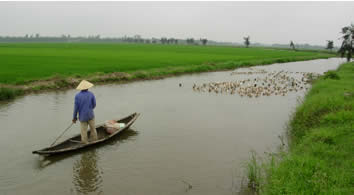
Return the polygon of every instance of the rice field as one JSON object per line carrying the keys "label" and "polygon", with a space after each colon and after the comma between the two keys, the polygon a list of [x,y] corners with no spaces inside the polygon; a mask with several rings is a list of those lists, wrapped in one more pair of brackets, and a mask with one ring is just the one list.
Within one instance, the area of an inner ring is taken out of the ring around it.
{"label": "rice field", "polygon": [[[148,72],[154,70],[161,70],[162,74],[170,69],[174,69],[178,68],[180,73],[186,70],[190,72],[197,72],[209,70],[228,69],[243,65],[269,64],[276,62],[283,62],[333,57],[329,54],[316,52],[283,50],[260,48],[242,48],[219,46],[176,45],[144,44],[103,44],[81,43],[20,43],[12,44],[0,43],[0,83],[5,84],[23,84],[27,82],[58,76],[68,77],[85,76],[100,73],[122,72],[129,73],[140,71]],[[225,62],[229,64],[225,67]],[[224,65],[219,66],[222,62]]]}

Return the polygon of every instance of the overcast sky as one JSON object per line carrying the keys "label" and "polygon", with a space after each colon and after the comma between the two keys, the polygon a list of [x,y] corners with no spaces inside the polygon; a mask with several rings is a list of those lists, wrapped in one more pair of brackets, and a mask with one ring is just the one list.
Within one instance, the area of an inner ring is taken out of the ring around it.
{"label": "overcast sky", "polygon": [[336,46],[340,44],[339,37],[341,28],[354,22],[354,2],[0,2],[0,36],[8,35],[17,36],[39,33],[44,36],[59,36],[63,34],[70,34],[71,36],[99,34],[103,37],[112,37],[131,36],[138,34],[146,38],[156,37],[195,38],[206,38],[219,41],[243,42],[242,37],[249,35],[252,42],[257,42],[270,44],[275,43],[287,44],[292,40],[296,43],[307,43],[319,45],[325,45],[327,40],[334,40]]}

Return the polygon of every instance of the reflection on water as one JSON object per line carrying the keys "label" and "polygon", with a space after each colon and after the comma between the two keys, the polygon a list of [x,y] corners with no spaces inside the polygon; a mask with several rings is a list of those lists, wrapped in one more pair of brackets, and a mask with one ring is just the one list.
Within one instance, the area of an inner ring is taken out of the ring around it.
{"label": "reflection on water", "polygon": [[103,179],[102,181],[102,176],[103,172],[99,169],[98,164],[98,158],[96,149],[90,151],[84,152],[81,156],[81,158],[77,160],[74,164],[73,169],[73,183],[75,187],[77,193],[81,193],[86,194],[92,192],[97,192],[98,194],[102,192],[101,186]]}
{"label": "reflection on water", "polygon": [[19,100],[21,97],[18,98],[10,100],[4,100],[0,101],[0,107],[1,113],[0,111],[0,116],[6,116],[6,114],[8,111],[9,110],[10,110],[12,105],[15,104],[16,100]]}
{"label": "reflection on water", "polygon": [[118,136],[114,137],[106,143],[109,145],[117,145],[117,141],[119,143],[123,143],[129,141],[133,141],[135,136],[136,136],[140,133],[137,130],[129,129],[126,130],[120,133],[119,134]]}
{"label": "reflection on water", "polygon": [[98,148],[103,147],[106,145],[114,145],[118,147],[119,143],[123,143],[127,141],[131,141],[135,139],[133,137],[138,135],[139,133],[138,131],[131,129],[127,129],[122,132],[117,135],[118,136],[113,137],[109,140],[107,140],[107,142],[94,146],[88,148],[84,148],[78,151],[75,151],[67,153],[49,156],[44,156],[38,160],[38,163],[36,167],[40,170],[45,168],[56,163],[60,162],[60,161],[70,157],[77,154],[83,154],[93,148]]}
{"label": "reflection on water", "polygon": [[[74,163],[73,168],[73,184],[77,193],[80,194],[87,194],[91,192],[95,192],[95,194],[99,194],[103,192],[102,187],[103,180],[102,178],[103,172],[99,165],[99,157],[97,154],[97,149],[88,150],[84,151],[79,159]],[[116,143],[123,143],[130,140],[134,140],[131,138],[139,134],[138,132],[130,129],[127,129],[111,140],[108,144],[111,145],[120,145]]]}

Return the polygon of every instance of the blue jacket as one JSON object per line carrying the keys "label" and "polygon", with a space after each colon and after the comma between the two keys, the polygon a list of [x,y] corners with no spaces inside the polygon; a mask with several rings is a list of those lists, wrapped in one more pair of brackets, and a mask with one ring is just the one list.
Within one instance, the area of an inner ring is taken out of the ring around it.
{"label": "blue jacket", "polygon": [[96,102],[95,97],[93,93],[86,90],[79,92],[75,97],[75,103],[74,108],[73,119],[77,119],[77,114],[79,114],[79,120],[83,122],[86,122],[94,118],[94,114],[93,110],[96,106]]}

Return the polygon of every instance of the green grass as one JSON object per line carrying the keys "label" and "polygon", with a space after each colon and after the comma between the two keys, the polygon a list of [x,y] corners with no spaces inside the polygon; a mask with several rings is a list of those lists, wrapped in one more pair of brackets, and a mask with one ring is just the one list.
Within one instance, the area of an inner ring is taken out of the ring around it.
{"label": "green grass", "polygon": [[251,156],[249,160],[246,165],[247,174],[248,182],[248,187],[253,190],[257,192],[258,192],[262,182],[263,177],[262,176],[262,169],[260,161],[257,155],[253,150],[251,153]]}
{"label": "green grass", "polygon": [[354,102],[354,63],[348,63],[340,66],[339,70],[328,74],[336,76],[321,77],[319,80],[315,81],[311,90],[307,95],[303,104],[299,106],[291,122],[289,131],[291,140],[289,152],[281,155],[280,162],[275,165],[273,162],[268,164],[267,175],[267,182],[261,187],[263,193],[268,194],[354,194],[354,114],[353,110]]}
{"label": "green grass", "polygon": [[21,95],[23,94],[23,90],[19,89],[4,88],[0,88],[0,101],[5,100],[7,100],[14,99],[16,96]]}
{"label": "green grass", "polygon": [[26,43],[6,44],[2,43],[0,46],[0,83],[7,84],[23,84],[30,81],[45,79],[58,75],[64,77],[83,77],[98,73],[103,73],[122,72],[134,74],[138,71],[145,72],[135,76],[138,78],[144,78],[156,75],[160,75],[191,72],[196,72],[235,68],[242,65],[268,64],[276,62],[283,62],[304,60],[333,57],[334,55],[316,52],[295,51],[273,49],[255,48],[243,48],[212,46],[163,45],[141,44],[106,44],[72,43]]}

